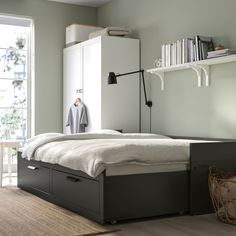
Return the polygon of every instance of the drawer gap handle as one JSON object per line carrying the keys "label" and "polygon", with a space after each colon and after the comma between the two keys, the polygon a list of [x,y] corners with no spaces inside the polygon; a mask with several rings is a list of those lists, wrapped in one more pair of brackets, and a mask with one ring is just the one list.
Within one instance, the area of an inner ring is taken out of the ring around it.
{"label": "drawer gap handle", "polygon": [[81,182],[81,179],[70,176],[65,177],[68,179],[66,180],[68,180],[75,183],[80,182]]}
{"label": "drawer gap handle", "polygon": [[33,170],[37,170],[38,168],[34,166],[28,165],[27,168]]}

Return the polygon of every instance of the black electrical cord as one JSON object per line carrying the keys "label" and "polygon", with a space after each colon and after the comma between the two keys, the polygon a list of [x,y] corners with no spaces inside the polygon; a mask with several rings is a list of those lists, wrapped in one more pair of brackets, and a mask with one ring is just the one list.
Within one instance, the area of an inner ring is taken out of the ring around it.
{"label": "black electrical cord", "polygon": [[149,132],[150,134],[151,132],[151,127],[152,129],[151,123],[152,125],[151,121],[152,123],[151,115],[152,115],[151,111],[152,111],[150,106],[150,112],[149,116],[150,114],[149,120],[150,124],[149,129],[150,127]]}

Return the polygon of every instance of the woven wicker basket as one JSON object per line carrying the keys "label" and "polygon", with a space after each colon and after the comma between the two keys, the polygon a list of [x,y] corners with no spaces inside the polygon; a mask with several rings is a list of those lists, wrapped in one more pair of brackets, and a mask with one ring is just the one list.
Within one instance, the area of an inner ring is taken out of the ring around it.
{"label": "woven wicker basket", "polygon": [[220,221],[224,222],[225,223],[232,224],[236,225],[236,172],[227,172],[220,170],[215,167],[210,167],[209,170],[209,176],[208,180],[209,186],[209,190],[213,205],[215,209],[216,215]]}

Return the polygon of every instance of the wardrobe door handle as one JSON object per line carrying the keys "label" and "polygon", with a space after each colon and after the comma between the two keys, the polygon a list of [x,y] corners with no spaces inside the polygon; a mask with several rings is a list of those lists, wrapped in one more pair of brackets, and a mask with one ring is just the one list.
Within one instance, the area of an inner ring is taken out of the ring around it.
{"label": "wardrobe door handle", "polygon": [[67,179],[68,180],[75,183],[83,181],[80,179],[75,177],[69,176],[66,177]]}
{"label": "wardrobe door handle", "polygon": [[83,93],[83,89],[77,89],[76,92],[79,93]]}

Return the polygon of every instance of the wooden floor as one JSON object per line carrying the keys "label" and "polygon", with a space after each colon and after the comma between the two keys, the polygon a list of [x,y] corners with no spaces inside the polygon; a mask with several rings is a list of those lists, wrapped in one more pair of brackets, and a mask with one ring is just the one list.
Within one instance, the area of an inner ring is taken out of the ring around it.
{"label": "wooden floor", "polygon": [[215,215],[209,214],[210,215],[192,216],[182,216],[163,218],[149,220],[137,222],[131,222],[123,224],[118,224],[114,226],[110,226],[110,228],[119,229],[121,230],[114,233],[110,233],[103,236],[133,236],[131,235],[140,236],[166,236],[170,235],[177,236],[211,236],[209,235],[216,236],[236,236],[236,225],[231,225],[225,224],[221,222],[216,219]]}

